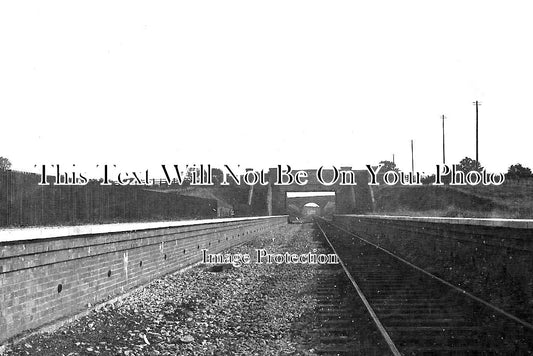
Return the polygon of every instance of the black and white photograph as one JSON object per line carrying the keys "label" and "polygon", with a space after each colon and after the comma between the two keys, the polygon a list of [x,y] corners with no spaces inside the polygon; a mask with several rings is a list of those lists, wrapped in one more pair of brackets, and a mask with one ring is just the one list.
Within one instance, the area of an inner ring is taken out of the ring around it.
{"label": "black and white photograph", "polygon": [[51,356],[398,355],[533,355],[533,45],[533,3],[523,0],[497,1],[277,1],[64,1],[0,1],[0,356]]}

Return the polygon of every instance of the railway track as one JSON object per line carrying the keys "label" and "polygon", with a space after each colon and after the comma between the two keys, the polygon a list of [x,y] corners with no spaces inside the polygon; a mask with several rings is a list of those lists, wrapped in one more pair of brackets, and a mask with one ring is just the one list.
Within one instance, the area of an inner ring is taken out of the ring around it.
{"label": "railway track", "polygon": [[[363,303],[354,292],[352,285],[341,265],[321,265],[317,274],[315,296],[317,307],[316,311],[317,323],[312,343],[316,354],[327,356],[342,355],[354,355],[356,350],[361,354],[370,356],[386,354],[388,349],[369,315]],[[324,239],[317,234],[314,248],[320,253],[331,253],[331,247],[324,243]]]}
{"label": "railway track", "polygon": [[[358,335],[358,337],[370,337],[365,346],[368,352],[355,348],[362,345],[349,345],[345,348],[339,348],[337,353],[331,348],[332,354],[345,355],[354,354],[432,355],[533,355],[533,326],[421,269],[405,260],[330,222],[318,218],[315,222],[330,247],[340,258],[343,271],[348,277],[357,294],[357,300],[351,300],[354,306],[351,310],[358,316],[358,323],[365,320],[361,315],[366,314],[373,325],[370,329],[375,330],[368,335]],[[369,329],[368,325],[354,325],[359,329]],[[369,344],[379,343],[377,348],[370,348]],[[348,350],[350,346],[354,346],[351,354]]]}

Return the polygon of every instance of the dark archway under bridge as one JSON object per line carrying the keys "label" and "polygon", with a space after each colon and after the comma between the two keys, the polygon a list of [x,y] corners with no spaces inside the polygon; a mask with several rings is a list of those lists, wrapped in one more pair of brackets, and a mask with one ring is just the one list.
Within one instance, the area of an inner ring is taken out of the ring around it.
{"label": "dark archway under bridge", "polygon": [[309,215],[308,213],[312,211],[314,215],[317,215],[325,217],[331,217],[335,212],[336,198],[335,191],[330,192],[286,192],[286,207],[288,215],[291,216],[303,217]]}
{"label": "dark archway under bridge", "polygon": [[[357,185],[340,185],[340,179],[331,185],[324,185],[317,180],[317,169],[306,170],[308,182],[304,185],[299,185],[295,183],[288,185],[277,185],[273,184],[274,178],[269,180],[267,199],[267,207],[269,215],[282,215],[287,214],[286,196],[287,192],[335,192],[335,213],[340,214],[358,214],[372,212],[372,204],[370,190],[368,184],[368,171],[364,170],[352,170],[351,168],[343,167],[339,171],[351,171],[354,173]],[[334,175],[334,170],[323,169],[323,181],[330,182]],[[269,169],[269,177],[275,177],[277,172],[277,168]]]}
{"label": "dark archway under bridge", "polygon": [[289,193],[297,193],[292,191],[286,193],[286,204],[291,204],[295,206],[299,209],[302,209],[306,204],[310,203],[314,203],[323,208],[329,203],[336,203],[336,195],[319,196],[321,195],[315,196],[304,196],[290,197]]}

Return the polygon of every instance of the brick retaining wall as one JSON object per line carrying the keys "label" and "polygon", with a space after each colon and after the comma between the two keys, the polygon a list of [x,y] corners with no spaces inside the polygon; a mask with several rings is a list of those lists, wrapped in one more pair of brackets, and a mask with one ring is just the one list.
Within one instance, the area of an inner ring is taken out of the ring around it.
{"label": "brick retaining wall", "polygon": [[245,241],[265,231],[287,223],[285,216],[255,218],[227,219],[204,221],[133,224],[116,224],[48,229],[9,229],[0,231],[0,343],[27,330],[37,328],[59,319],[73,315],[86,309],[89,303],[94,304],[105,300],[148,282],[157,277],[183,268],[201,260],[201,249],[209,249],[209,253],[215,253],[231,246]]}

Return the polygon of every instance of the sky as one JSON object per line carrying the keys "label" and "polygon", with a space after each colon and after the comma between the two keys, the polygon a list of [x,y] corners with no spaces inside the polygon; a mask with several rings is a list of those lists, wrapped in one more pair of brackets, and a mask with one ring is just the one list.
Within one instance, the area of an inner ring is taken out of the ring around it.
{"label": "sky", "polygon": [[400,169],[411,170],[410,140],[414,140],[415,171],[431,172],[442,160],[442,115],[446,115],[446,163],[458,163],[464,156],[475,157],[475,108],[472,101],[479,100],[479,161],[490,171],[506,171],[509,165],[519,162],[533,168],[530,140],[533,115],[533,48],[531,44],[533,4],[527,1],[371,1],[197,1],[90,1],[21,1],[0,3],[0,156],[9,158],[16,170],[37,171],[41,164],[75,165],[85,172],[100,164],[115,164],[124,169],[141,171],[164,164],[223,164],[260,169],[284,163],[302,169],[333,165],[359,167],[394,158]]}

